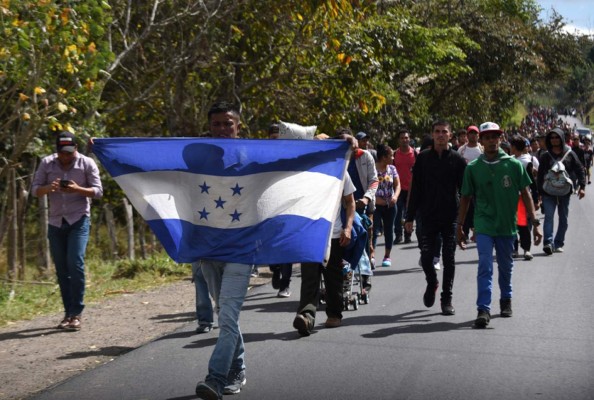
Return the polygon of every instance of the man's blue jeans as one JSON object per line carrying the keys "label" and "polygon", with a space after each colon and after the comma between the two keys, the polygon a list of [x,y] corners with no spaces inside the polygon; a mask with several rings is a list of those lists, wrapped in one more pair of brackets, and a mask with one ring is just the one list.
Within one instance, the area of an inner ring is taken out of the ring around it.
{"label": "man's blue jeans", "polygon": [[206,381],[215,384],[220,393],[227,384],[227,378],[231,371],[237,372],[245,369],[244,356],[244,344],[239,325],[239,316],[247,291],[250,279],[251,265],[228,263],[206,260],[202,260],[202,271],[206,280],[210,294],[214,299],[218,314],[219,336],[209,362],[209,371]]}
{"label": "man's blue jeans", "polygon": [[492,236],[478,233],[475,235],[479,261],[477,279],[477,287],[478,291],[477,302],[477,309],[491,312],[491,307],[493,284],[493,250],[495,247],[496,256],[498,267],[498,282],[501,294],[500,299],[512,299],[512,286],[511,282],[513,266],[513,251],[515,236]]}
{"label": "man's blue jeans", "polygon": [[204,277],[200,263],[195,261],[192,265],[193,279],[195,287],[196,297],[196,313],[197,321],[199,326],[208,326],[212,327],[214,323],[214,319],[212,303],[209,295],[207,283]]}
{"label": "man's blue jeans", "polygon": [[[545,216],[543,230],[543,244],[545,245],[552,244],[554,248],[564,247],[565,234],[568,228],[568,211],[571,194],[564,196],[551,196],[544,194],[542,196],[542,209]],[[553,240],[554,226],[554,217],[556,208],[558,210],[559,222],[556,234]]]}
{"label": "man's blue jeans", "polygon": [[71,225],[62,219],[62,225],[58,227],[51,225],[48,226],[48,237],[50,245],[50,250],[55,266],[65,312],[65,316],[69,317],[81,315],[84,308],[85,281],[84,258],[89,237],[90,225],[89,217],[85,215],[79,220]]}

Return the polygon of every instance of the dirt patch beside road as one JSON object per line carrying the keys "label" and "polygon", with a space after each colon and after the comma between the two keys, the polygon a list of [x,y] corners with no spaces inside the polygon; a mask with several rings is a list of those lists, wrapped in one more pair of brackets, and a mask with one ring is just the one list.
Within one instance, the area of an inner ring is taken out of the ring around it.
{"label": "dirt patch beside road", "polygon": [[[69,332],[55,328],[63,316],[61,313],[36,318],[29,321],[23,321],[0,329],[0,399],[23,399],[79,373],[110,361],[120,355],[130,351],[173,331],[195,320],[195,294],[193,284],[188,280],[164,286],[148,291],[120,295],[95,304],[87,304],[82,321],[83,325],[81,331]],[[271,278],[263,274],[260,278],[252,278],[251,285],[256,286],[267,283]]]}

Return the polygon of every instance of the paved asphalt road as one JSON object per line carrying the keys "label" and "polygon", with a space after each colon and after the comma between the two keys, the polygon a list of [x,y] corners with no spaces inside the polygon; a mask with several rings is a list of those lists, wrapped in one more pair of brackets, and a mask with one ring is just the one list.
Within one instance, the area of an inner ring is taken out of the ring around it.
{"label": "paved asphalt road", "polygon": [[[441,316],[438,304],[429,310],[423,306],[424,276],[417,265],[418,253],[415,245],[398,245],[393,254],[394,266],[377,270],[370,304],[345,313],[342,328],[324,330],[325,313],[318,313],[317,330],[310,337],[300,338],[291,325],[298,302],[299,270],[295,271],[292,298],[280,300],[269,284],[249,292],[241,316],[241,324],[246,343],[247,384],[239,395],[234,396],[239,400],[291,399],[514,399],[594,399],[594,319],[591,314],[594,297],[594,277],[592,231],[594,224],[594,190],[582,201],[572,198],[570,208],[570,227],[564,254],[544,255],[541,247],[533,249],[536,258],[529,262],[518,259],[514,272],[513,318],[499,318],[498,287],[494,293],[495,302],[491,324],[485,331],[472,329],[475,311],[477,253],[474,246],[465,251],[457,250],[457,271],[454,293],[455,316]],[[217,332],[201,335],[193,335],[194,323],[118,358],[114,361],[73,378],[38,395],[35,399],[193,399],[196,382],[204,377]]]}

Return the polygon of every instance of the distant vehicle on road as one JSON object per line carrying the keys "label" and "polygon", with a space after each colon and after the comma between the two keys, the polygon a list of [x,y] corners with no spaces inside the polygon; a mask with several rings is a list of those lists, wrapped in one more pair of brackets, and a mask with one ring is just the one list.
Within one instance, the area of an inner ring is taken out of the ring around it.
{"label": "distant vehicle on road", "polygon": [[588,135],[591,137],[592,133],[590,129],[588,128],[576,128],[576,131],[579,133],[580,137],[584,137]]}

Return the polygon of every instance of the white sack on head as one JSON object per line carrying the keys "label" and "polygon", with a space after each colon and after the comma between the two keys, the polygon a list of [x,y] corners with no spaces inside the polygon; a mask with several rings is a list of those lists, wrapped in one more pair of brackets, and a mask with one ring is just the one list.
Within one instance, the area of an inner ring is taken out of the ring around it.
{"label": "white sack on head", "polygon": [[318,126],[303,126],[293,123],[279,121],[280,128],[279,139],[306,139],[310,140],[314,137],[317,127]]}

